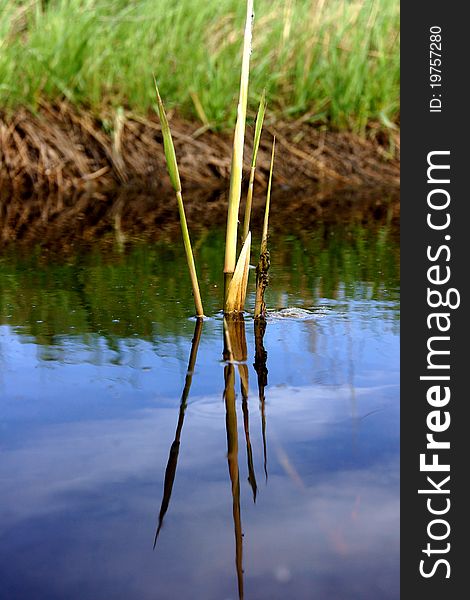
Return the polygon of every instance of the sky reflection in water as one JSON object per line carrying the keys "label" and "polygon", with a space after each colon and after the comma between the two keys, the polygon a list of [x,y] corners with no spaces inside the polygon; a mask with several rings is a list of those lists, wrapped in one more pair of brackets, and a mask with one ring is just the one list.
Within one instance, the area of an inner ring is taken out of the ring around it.
{"label": "sky reflection in water", "polygon": [[[131,253],[92,272],[86,262],[65,266],[32,266],[6,259],[2,262],[4,287],[1,291],[0,364],[1,424],[0,576],[4,598],[94,600],[199,598],[208,600],[238,598],[236,505],[238,469],[244,593],[246,599],[398,599],[399,505],[398,274],[395,268],[378,269],[375,280],[355,280],[343,259],[338,270],[334,292],[325,292],[316,260],[304,267],[305,281],[295,281],[297,240],[278,242],[284,263],[275,267],[268,305],[303,309],[295,314],[276,312],[269,319],[263,344],[267,352],[268,385],[265,390],[266,476],[258,382],[253,365],[255,350],[252,319],[246,318],[247,360],[250,393],[243,407],[238,366],[234,366],[238,439],[226,435],[235,415],[229,413],[230,394],[224,394],[224,377],[228,368],[222,361],[222,322],[207,283],[205,292],[214,317],[204,324],[185,412],[179,412],[195,323],[185,315],[174,330],[174,307],[151,306],[146,298],[122,302],[122,287],[131,295],[147,282],[151,289],[159,275],[161,251],[157,247],[139,251],[140,270],[131,269],[135,256]],[[171,496],[156,546],[152,549],[163,493],[165,472],[179,417],[183,417]],[[94,282],[95,301],[122,309],[93,308],[91,296],[77,294],[79,275],[75,269]],[[185,268],[178,253],[175,279],[156,287],[166,299],[177,289],[178,269]],[[32,306],[43,315],[53,300],[55,318],[38,319],[20,308]],[[346,241],[343,250],[352,264],[360,263],[359,249]],[[253,470],[249,474],[245,426],[248,418]],[[127,314],[132,314],[126,336],[117,330]],[[88,322],[72,319],[70,307],[87,315]],[[370,235],[368,253],[377,245],[381,230]],[[238,442],[238,464],[229,461]],[[339,246],[324,245],[328,257]],[[397,258],[397,248],[389,241],[389,252]],[[210,274],[213,264],[208,260],[202,271]],[[97,283],[107,281],[106,294]]]}

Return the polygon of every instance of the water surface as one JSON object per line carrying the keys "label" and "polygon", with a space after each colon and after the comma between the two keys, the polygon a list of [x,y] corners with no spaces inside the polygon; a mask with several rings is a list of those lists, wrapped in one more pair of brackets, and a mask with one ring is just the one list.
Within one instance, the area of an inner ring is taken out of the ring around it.
{"label": "water surface", "polygon": [[0,598],[41,600],[224,599],[244,597],[259,600],[294,599],[377,600],[398,598],[399,507],[398,282],[398,249],[396,232],[389,224],[321,226],[315,229],[277,238],[271,242],[272,269],[267,301],[271,310],[262,344],[256,347],[251,315],[254,298],[251,284],[245,325],[232,332],[237,354],[233,363],[223,362],[223,325],[220,310],[223,232],[200,232],[195,244],[207,320],[197,332],[181,244],[138,243],[105,251],[87,248],[64,257],[10,250],[0,258],[0,484]]}

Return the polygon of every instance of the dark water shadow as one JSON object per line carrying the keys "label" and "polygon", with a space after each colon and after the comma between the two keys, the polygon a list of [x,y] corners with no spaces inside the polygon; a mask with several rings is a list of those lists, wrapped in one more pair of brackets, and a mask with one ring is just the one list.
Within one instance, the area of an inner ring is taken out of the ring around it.
{"label": "dark water shadow", "polygon": [[245,364],[239,364],[238,368],[241,386],[242,404],[243,419],[246,447],[247,455],[248,477],[248,481],[252,490],[253,497],[253,501],[256,502],[257,490],[257,485],[253,459],[252,447],[251,445],[249,427],[249,408],[248,404],[249,382],[249,375],[248,366]]}
{"label": "dark water shadow", "polygon": [[266,329],[266,321],[263,319],[255,319],[254,324],[255,350],[255,360],[253,366],[257,374],[258,391],[262,430],[263,456],[263,463],[266,483],[268,478],[267,461],[266,423],[265,404],[265,389],[268,383],[267,352],[264,347],[264,337]]}

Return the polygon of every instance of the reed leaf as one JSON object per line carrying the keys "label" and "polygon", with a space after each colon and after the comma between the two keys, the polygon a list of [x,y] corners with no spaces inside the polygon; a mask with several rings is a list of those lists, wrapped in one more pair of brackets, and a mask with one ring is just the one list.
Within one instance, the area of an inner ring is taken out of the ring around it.
{"label": "reed leaf", "polygon": [[252,206],[255,173],[257,157],[265,115],[266,107],[266,94],[264,89],[260,102],[257,115],[255,129],[251,167],[250,171],[250,175],[245,212],[243,234],[243,240],[245,240],[249,230]]}
{"label": "reed leaf", "polygon": [[239,99],[233,145],[227,223],[224,270],[225,276],[225,293],[227,298],[230,281],[234,272],[236,264],[237,232],[243,168],[243,158],[248,91],[249,69],[252,36],[253,14],[253,0],[247,0],[246,24],[245,25]]}
{"label": "reed leaf", "polygon": [[194,259],[184,207],[181,184],[174,145],[169,124],[155,78],[154,77],[157,100],[157,104],[159,116],[161,124],[164,148],[168,171],[172,185],[175,191],[177,200],[181,227],[183,240],[192,287],[197,317],[203,318],[204,314]]}
{"label": "reed leaf", "polygon": [[270,169],[268,185],[266,202],[264,219],[263,226],[261,246],[261,253],[267,250],[268,227],[270,207],[271,194],[272,182],[274,163],[276,142],[275,136],[273,139]]}
{"label": "reed leaf", "polygon": [[162,100],[159,91],[156,80],[154,79],[157,98],[157,106],[161,125],[164,144],[164,151],[171,183],[174,189],[177,193],[182,191],[176,155],[170,128]]}

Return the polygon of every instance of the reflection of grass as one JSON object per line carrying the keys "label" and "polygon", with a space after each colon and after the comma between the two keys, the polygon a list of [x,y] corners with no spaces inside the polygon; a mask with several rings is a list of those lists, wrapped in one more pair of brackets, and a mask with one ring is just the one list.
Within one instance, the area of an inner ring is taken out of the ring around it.
{"label": "reflection of grass", "polygon": [[[13,255],[0,257],[0,323],[21,326],[21,333],[34,336],[39,343],[48,344],[61,334],[81,336],[97,332],[109,339],[138,337],[150,340],[181,335],[190,338],[193,325],[186,320],[191,314],[191,296],[186,281],[179,274],[186,270],[184,251],[179,245],[137,245],[124,254],[91,253],[77,256],[64,264],[46,264],[36,256],[20,257]],[[274,273],[268,293],[272,298],[269,305],[276,306],[276,299],[284,292],[288,292],[291,304],[311,306],[318,297],[336,298],[342,287],[345,298],[398,299],[394,290],[398,286],[399,268],[398,242],[387,227],[373,228],[357,224],[343,227],[326,227],[319,224],[315,231],[298,236],[285,236],[273,241],[276,259],[272,267]],[[223,243],[223,232],[213,231],[207,235],[198,253],[201,289],[205,299],[207,315],[219,310],[220,289],[213,284],[221,270],[220,248]],[[369,291],[362,283],[369,283]]]}
{"label": "reflection of grass", "polygon": [[257,374],[258,390],[259,405],[261,417],[263,450],[263,463],[266,480],[268,479],[267,460],[266,424],[265,401],[265,389],[268,383],[267,354],[263,341],[266,329],[266,321],[261,319],[256,319],[254,323],[255,353],[255,361],[253,366]]}
{"label": "reflection of grass", "polygon": [[[293,236],[286,236],[277,243],[273,242],[277,259],[273,267],[277,272],[273,279],[273,284],[279,277],[288,281],[293,297],[296,293],[299,301],[313,302],[319,298],[327,298],[336,299],[341,295],[346,298],[383,300],[388,299],[397,300],[396,292],[399,276],[399,250],[395,232],[389,226],[381,227],[374,231],[360,225],[347,226],[343,228],[328,227],[319,225],[313,235],[305,235],[301,238]],[[279,280],[275,285],[279,287]]]}
{"label": "reflection of grass", "polygon": [[[238,0],[141,0],[132,4],[125,0],[50,0],[42,11],[38,2],[21,4],[12,0],[0,0],[0,105],[13,107],[25,102],[35,106],[39,99],[65,98],[100,111],[105,106],[126,106],[144,115],[155,103],[151,82],[154,71],[169,105],[176,104],[185,113],[219,125],[233,122],[239,74],[233,67],[240,51],[245,5]],[[381,120],[385,126],[396,118],[398,109],[399,63],[398,30],[400,5],[394,0],[365,0],[361,2],[342,0],[257,0],[250,107],[256,109],[256,96],[266,85],[271,107],[286,116],[309,113],[312,119],[362,131],[369,119]]]}

